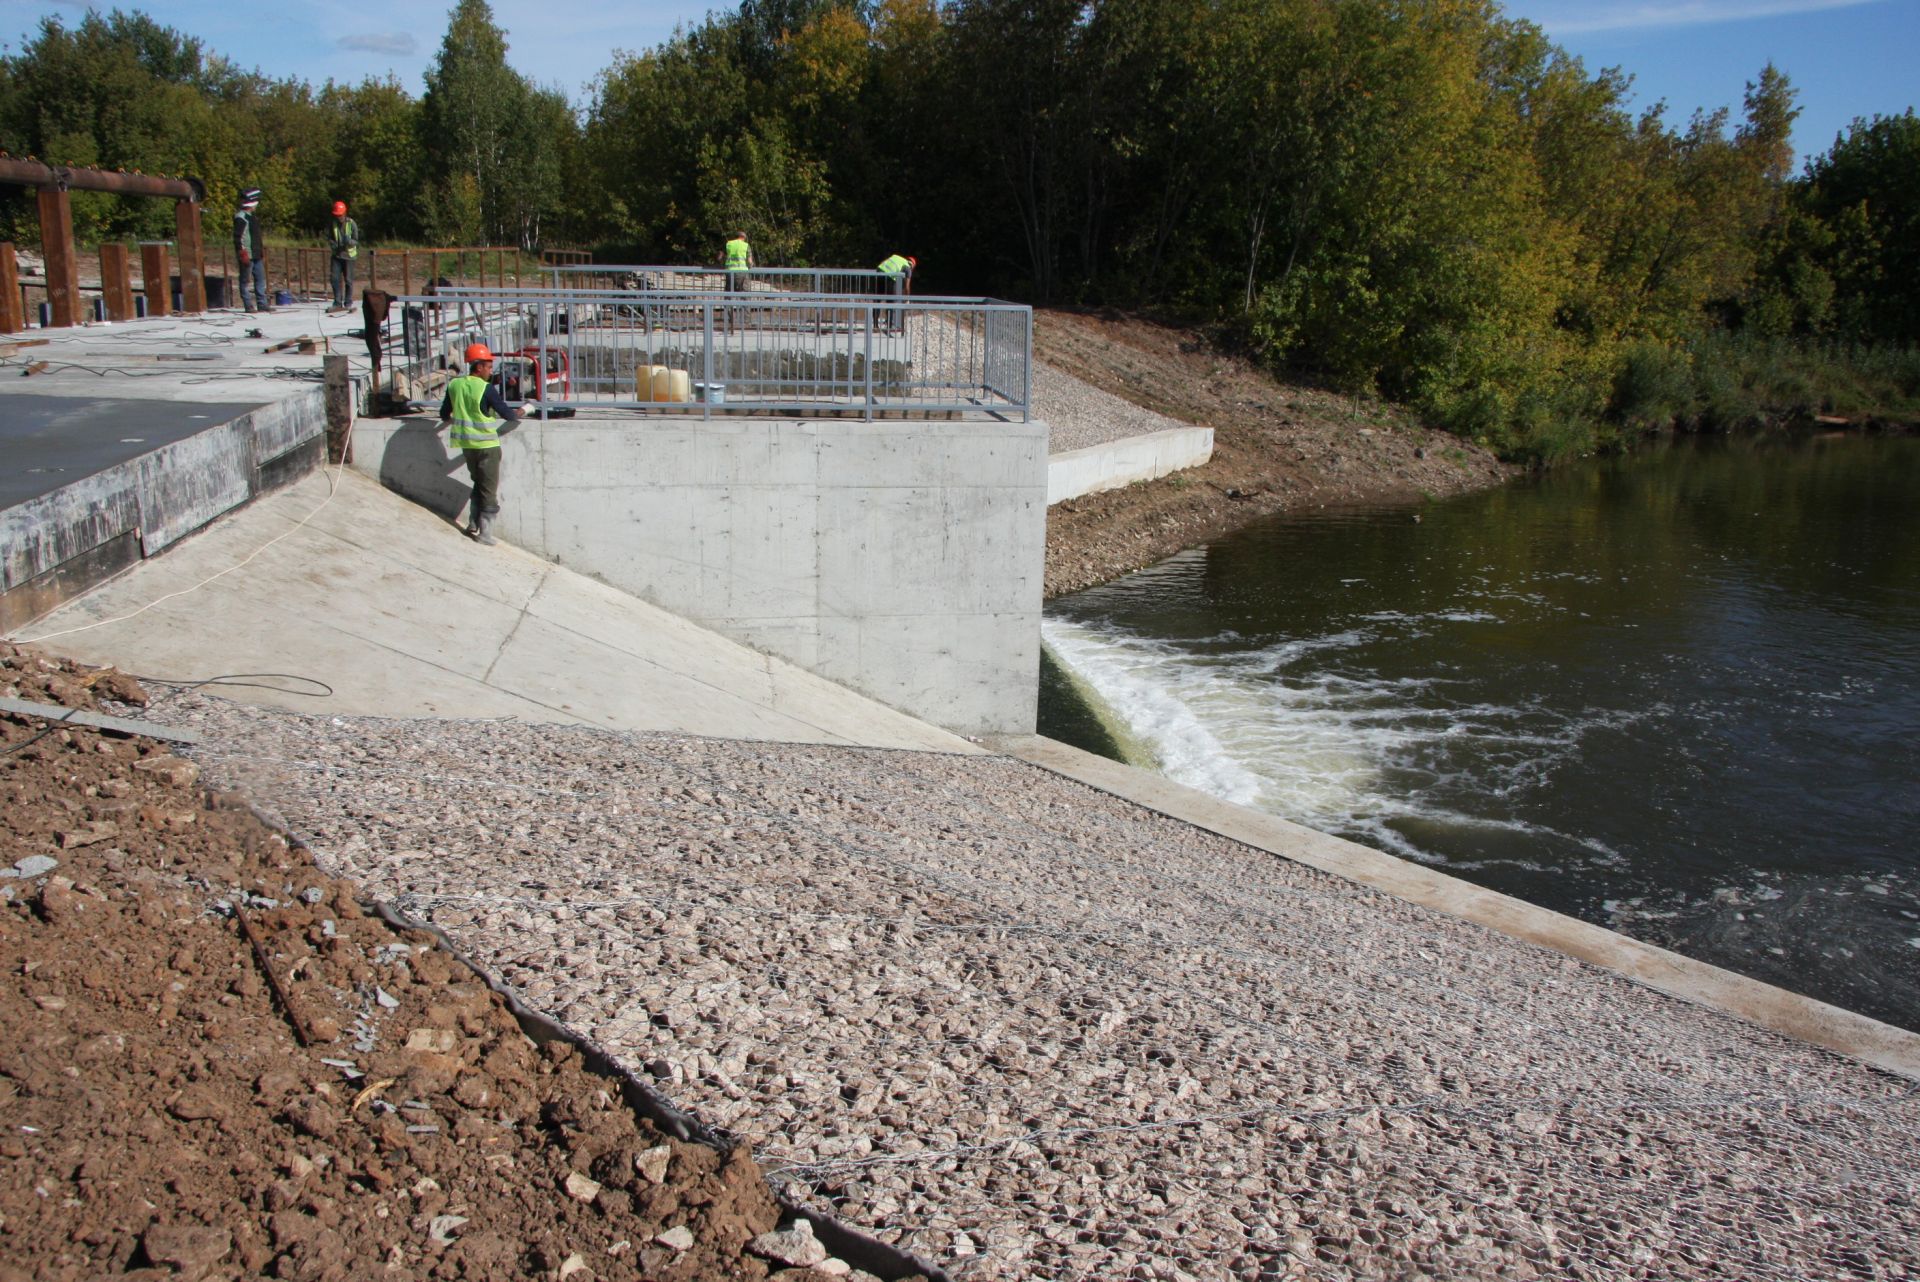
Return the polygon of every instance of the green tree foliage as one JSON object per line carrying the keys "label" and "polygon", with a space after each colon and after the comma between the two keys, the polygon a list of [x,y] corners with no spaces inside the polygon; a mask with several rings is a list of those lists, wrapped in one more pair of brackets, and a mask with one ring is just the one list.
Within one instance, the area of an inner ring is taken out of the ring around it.
{"label": "green tree foliage", "polygon": [[[715,263],[729,232],[746,231],[763,265],[870,264],[895,251],[920,257],[919,289],[1170,309],[1206,322],[1275,368],[1399,398],[1453,429],[1534,458],[1588,447],[1594,434],[1684,419],[1722,423],[1801,380],[1708,370],[1702,353],[1755,352],[1751,368],[1833,369],[1832,361],[1785,361],[1779,342],[1920,342],[1920,125],[1911,113],[1858,122],[1798,179],[1790,173],[1795,91],[1780,68],[1762,67],[1735,114],[1708,110],[1671,129],[1662,103],[1631,111],[1632,78],[1618,68],[1592,72],[1492,0],[743,0],[645,51],[614,54],[580,109],[511,69],[508,42],[484,0],[458,0],[420,99],[390,81],[315,88],[243,72],[141,14],[90,14],[70,29],[54,19],[0,68],[0,145],[53,159],[200,174],[220,208],[245,184],[265,186],[270,227],[317,236],[332,198],[348,199],[369,236],[425,236],[441,242],[589,240],[628,260]],[[84,235],[163,232],[167,211],[153,203],[77,197]],[[33,215],[18,198],[7,206],[19,235]]]}
{"label": "green tree foliage", "polygon": [[1817,264],[1832,282],[1836,297],[1832,327],[1849,338],[1887,340],[1907,344],[1920,343],[1920,121],[1910,108],[1903,114],[1855,121],[1830,151],[1810,164],[1799,204],[1803,216],[1824,225],[1826,238],[1809,233],[1804,271]]}
{"label": "green tree foliage", "polygon": [[566,207],[562,178],[578,126],[563,94],[538,89],[506,64],[507,41],[485,0],[459,0],[427,80],[421,111],[427,170],[425,231],[442,244],[508,243],[531,247],[538,243],[547,220]]}

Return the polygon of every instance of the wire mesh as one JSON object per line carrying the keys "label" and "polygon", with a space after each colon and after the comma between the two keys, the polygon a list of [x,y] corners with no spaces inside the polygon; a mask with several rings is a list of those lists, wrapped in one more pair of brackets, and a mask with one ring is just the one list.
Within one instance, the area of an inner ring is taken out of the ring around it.
{"label": "wire mesh", "polygon": [[1008,759],[608,734],[583,728],[300,718],[182,700],[215,742],[197,754],[218,774],[274,798],[325,858],[447,930],[532,1003],[558,1013],[710,1121],[741,1131],[785,1191],[975,1279],[1640,1278],[1895,1279],[1920,1271],[1920,1103],[1914,1084],[1629,983],[1616,976],[1215,837]]}

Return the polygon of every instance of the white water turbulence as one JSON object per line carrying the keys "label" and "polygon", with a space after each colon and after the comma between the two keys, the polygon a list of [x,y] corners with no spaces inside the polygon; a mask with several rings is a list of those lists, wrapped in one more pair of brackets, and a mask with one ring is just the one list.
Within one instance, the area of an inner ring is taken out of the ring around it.
{"label": "white water turbulence", "polygon": [[[1573,719],[1535,707],[1454,701],[1441,678],[1390,677],[1348,668],[1341,657],[1393,634],[1401,641],[1438,625],[1492,621],[1489,615],[1453,610],[1427,617],[1396,613],[1374,615],[1334,632],[1244,648],[1248,639],[1231,632],[1176,642],[1139,635],[1111,621],[1047,617],[1042,637],[1057,659],[1103,700],[1170,778],[1210,795],[1417,860],[1465,869],[1497,862],[1514,866],[1515,839],[1545,838],[1558,848],[1579,850],[1588,865],[1609,865],[1615,856],[1601,841],[1569,835],[1524,818],[1473,813],[1453,803],[1459,792],[1484,800],[1521,795],[1576,759],[1586,730],[1620,724],[1625,717],[1598,711]],[[1478,860],[1443,859],[1424,839],[1441,831],[1496,839]],[[1517,865],[1538,872],[1538,863],[1524,858]]]}

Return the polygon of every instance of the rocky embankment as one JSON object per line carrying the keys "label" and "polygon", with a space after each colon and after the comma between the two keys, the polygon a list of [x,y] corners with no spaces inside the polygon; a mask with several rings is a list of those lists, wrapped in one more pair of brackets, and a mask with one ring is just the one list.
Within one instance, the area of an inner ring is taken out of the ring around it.
{"label": "rocky embankment", "polygon": [[[1215,455],[1209,463],[1159,480],[1062,502],[1049,510],[1045,583],[1049,597],[1091,586],[1222,535],[1263,516],[1331,507],[1408,503],[1460,494],[1502,483],[1515,473],[1485,450],[1451,435],[1424,428],[1390,406],[1277,382],[1244,361],[1212,352],[1197,334],[1131,317],[1055,310],[1036,313],[1035,356],[1070,379],[1036,379],[1039,415],[1070,425],[1055,450],[1092,442],[1081,421],[1120,419],[1129,430],[1153,430],[1137,410],[1215,430]],[[1074,380],[1125,403],[1083,406]]]}
{"label": "rocky embankment", "polygon": [[1624,981],[1618,976],[1222,838],[1007,757],[729,741],[497,722],[294,716],[188,696],[166,710],[208,735],[194,755],[219,782],[271,800],[332,869],[441,928],[533,1005],[557,1014],[697,1115],[743,1135],[777,1189],[900,1244],[966,1282],[1259,1279],[1898,1278],[1920,1269],[1913,1084]]}

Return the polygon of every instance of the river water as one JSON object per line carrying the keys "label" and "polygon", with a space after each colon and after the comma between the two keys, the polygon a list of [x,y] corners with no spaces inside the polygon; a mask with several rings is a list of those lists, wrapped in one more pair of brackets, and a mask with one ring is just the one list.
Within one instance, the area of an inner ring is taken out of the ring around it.
{"label": "river water", "polygon": [[1693,442],[1426,507],[1279,518],[1047,607],[1041,733],[1157,767],[1185,784],[1912,1029],[1920,1026],[1920,438],[1805,437]]}

